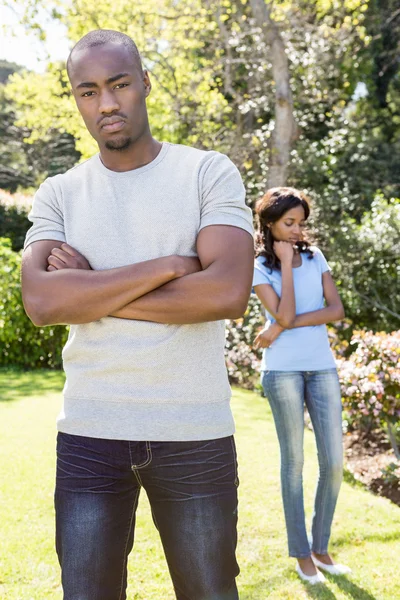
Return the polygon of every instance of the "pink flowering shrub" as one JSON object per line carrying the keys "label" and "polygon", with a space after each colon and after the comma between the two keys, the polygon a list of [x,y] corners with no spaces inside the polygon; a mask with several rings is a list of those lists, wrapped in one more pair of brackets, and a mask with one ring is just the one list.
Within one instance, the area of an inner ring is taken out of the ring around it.
{"label": "pink flowering shrub", "polygon": [[247,310],[243,318],[236,320],[231,320],[227,321],[227,334],[225,352],[225,356],[229,379],[231,383],[247,389],[254,389],[259,387],[261,356],[261,351],[253,349],[253,342],[258,332],[264,324],[265,319],[262,313],[260,303],[253,294],[250,298]]}
{"label": "pink flowering shrub", "polygon": [[348,416],[351,426],[369,429],[375,426],[387,423],[397,424],[400,417],[400,331],[389,333],[374,333],[370,331],[355,331],[351,340],[350,345],[357,347],[348,358],[337,358],[337,363],[342,392],[343,404]]}

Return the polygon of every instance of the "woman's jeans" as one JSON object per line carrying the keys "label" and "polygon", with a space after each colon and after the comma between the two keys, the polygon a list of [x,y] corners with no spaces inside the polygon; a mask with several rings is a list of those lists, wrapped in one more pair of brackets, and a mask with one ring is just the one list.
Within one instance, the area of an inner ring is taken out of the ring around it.
{"label": "woman's jeans", "polygon": [[315,434],[318,454],[319,472],[312,523],[312,551],[319,554],[327,554],[333,517],[342,479],[343,463],[341,401],[340,386],[336,369],[320,371],[298,372],[276,371],[263,371],[262,376],[262,385],[271,407],[277,431],[281,454],[281,485],[288,540],[289,556],[300,558],[310,557],[311,552],[306,530],[304,508],[302,475],[304,458],[303,451],[304,427],[304,402],[308,409]]}
{"label": "woman's jeans", "polygon": [[[55,498],[56,518],[56,547],[62,570],[63,600],[126,600],[127,570],[127,559],[133,545],[136,510],[140,489],[144,488],[149,498],[154,522],[160,534],[177,599],[182,600],[238,600],[235,578],[240,572],[235,557],[237,537],[237,471],[236,452],[233,437],[204,441],[182,442],[135,442],[98,439],[59,433],[57,443],[57,477]],[[151,578],[152,558],[149,552],[148,575]]]}

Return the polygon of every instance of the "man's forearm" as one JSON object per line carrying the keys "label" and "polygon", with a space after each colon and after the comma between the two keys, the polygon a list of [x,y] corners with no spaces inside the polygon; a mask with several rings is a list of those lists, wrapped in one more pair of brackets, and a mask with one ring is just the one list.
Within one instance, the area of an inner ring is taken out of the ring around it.
{"label": "man's forearm", "polygon": [[238,318],[245,312],[251,287],[251,280],[247,283],[236,281],[226,273],[222,273],[212,266],[201,272],[192,274],[171,282],[143,296],[117,311],[113,312],[110,316],[128,319],[143,320],[168,324],[190,324],[223,319]]}
{"label": "man's forearm", "polygon": [[42,271],[28,275],[24,275],[24,268],[22,279],[23,298],[27,313],[36,325],[65,324],[75,324],[91,322],[108,315],[143,295],[180,275],[179,268],[176,258],[170,256],[147,261],[124,267],[100,271],[76,269],[66,269],[49,272]]}

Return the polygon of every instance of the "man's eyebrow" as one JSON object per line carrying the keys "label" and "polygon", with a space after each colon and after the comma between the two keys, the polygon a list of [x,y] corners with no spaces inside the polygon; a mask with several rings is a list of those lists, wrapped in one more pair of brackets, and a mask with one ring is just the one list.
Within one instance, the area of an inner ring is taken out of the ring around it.
{"label": "man's eyebrow", "polygon": [[129,76],[129,73],[121,73],[107,79],[106,82],[107,84],[112,83],[116,81],[121,78]]}
{"label": "man's eyebrow", "polygon": [[[129,76],[129,73],[119,73],[119,74],[112,76],[106,80],[106,84],[109,84],[114,82],[124,77]],[[94,82],[83,82],[77,85],[77,89],[82,88],[97,88],[98,84]]]}

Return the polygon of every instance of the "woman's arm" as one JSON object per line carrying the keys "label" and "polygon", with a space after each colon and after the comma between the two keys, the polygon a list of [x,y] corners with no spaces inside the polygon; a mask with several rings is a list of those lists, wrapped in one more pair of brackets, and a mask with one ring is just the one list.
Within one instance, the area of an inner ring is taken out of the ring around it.
{"label": "woman's arm", "polygon": [[294,323],[296,315],[293,276],[292,270],[293,252],[293,245],[287,242],[274,242],[274,250],[281,263],[282,285],[281,297],[278,296],[271,285],[265,284],[254,286],[255,292],[261,302],[268,312],[282,328],[290,328]]}
{"label": "woman's arm", "polygon": [[[344,309],[335,284],[329,271],[322,274],[323,292],[326,303],[324,308],[314,311],[301,314],[296,316],[292,325],[288,327],[283,327],[279,320],[274,326],[274,330],[269,333],[263,331],[261,337],[265,337],[265,340],[258,344],[259,347],[268,347],[277,336],[285,329],[325,324],[331,322],[344,318]],[[254,287],[255,292],[263,305],[271,315],[276,319],[277,311],[279,304],[279,297],[270,284],[262,284]]]}
{"label": "woman's arm", "polygon": [[301,314],[296,316],[293,324],[290,328],[320,325],[343,319],[345,315],[343,306],[334,281],[329,271],[325,271],[322,275],[323,292],[326,303],[324,308],[314,311]]}

